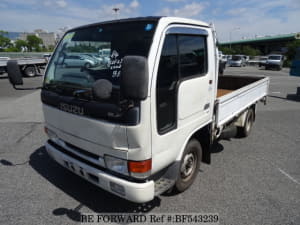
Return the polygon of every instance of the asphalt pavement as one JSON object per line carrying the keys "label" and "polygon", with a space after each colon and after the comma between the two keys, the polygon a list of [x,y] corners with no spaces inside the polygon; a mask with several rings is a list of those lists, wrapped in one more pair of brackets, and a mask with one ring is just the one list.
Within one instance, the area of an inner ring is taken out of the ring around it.
{"label": "asphalt pavement", "polygon": [[[135,204],[119,198],[100,189],[63,168],[49,158],[44,149],[43,145],[46,140],[46,136],[43,131],[43,119],[40,100],[39,91],[16,91],[11,88],[6,77],[0,79],[0,224],[76,224],[82,213],[129,212],[164,213],[186,213],[190,212],[205,213],[218,213],[220,217],[220,224],[245,225],[245,224],[300,225],[300,99],[295,96],[296,89],[300,82],[300,78],[288,76],[288,70],[276,71],[266,71],[253,66],[244,68],[226,68],[225,74],[250,75],[266,75],[270,77],[270,91],[267,105],[259,104],[255,125],[249,137],[241,139],[235,138],[220,141],[214,146],[211,165],[202,164],[197,178],[192,187],[183,193],[176,195],[162,195],[145,204]],[[25,78],[26,86],[37,86],[41,84],[43,77]]]}

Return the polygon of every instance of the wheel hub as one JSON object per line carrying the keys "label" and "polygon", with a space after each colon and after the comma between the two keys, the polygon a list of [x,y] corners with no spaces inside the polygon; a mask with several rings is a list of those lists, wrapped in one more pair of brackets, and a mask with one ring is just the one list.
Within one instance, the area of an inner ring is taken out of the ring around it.
{"label": "wheel hub", "polygon": [[181,176],[184,178],[189,177],[192,173],[194,169],[195,165],[195,157],[193,153],[191,153],[187,154],[184,158],[184,160],[181,167]]}
{"label": "wheel hub", "polygon": [[252,115],[253,114],[249,115],[247,120],[246,129],[248,132],[251,128],[252,124]]}

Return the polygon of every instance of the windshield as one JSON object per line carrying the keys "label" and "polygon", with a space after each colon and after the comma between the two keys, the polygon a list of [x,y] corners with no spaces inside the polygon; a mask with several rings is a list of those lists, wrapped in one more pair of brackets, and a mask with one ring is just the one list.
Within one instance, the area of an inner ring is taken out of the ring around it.
{"label": "windshield", "polygon": [[240,56],[232,56],[232,60],[235,61],[241,60],[243,58]]}
{"label": "windshield", "polygon": [[63,38],[56,50],[48,66],[45,77],[44,84],[44,89],[52,90],[61,93],[62,89],[64,95],[71,95],[77,89],[91,90],[93,83],[99,79],[105,79],[111,81],[113,88],[112,96],[116,96],[120,97],[120,81],[122,60],[125,55],[135,55],[148,57],[148,55],[157,22],[151,21],[135,21],[133,22],[123,22],[97,25],[79,29],[68,32]]}
{"label": "windshield", "polygon": [[269,56],[268,59],[273,60],[281,60],[281,56]]}

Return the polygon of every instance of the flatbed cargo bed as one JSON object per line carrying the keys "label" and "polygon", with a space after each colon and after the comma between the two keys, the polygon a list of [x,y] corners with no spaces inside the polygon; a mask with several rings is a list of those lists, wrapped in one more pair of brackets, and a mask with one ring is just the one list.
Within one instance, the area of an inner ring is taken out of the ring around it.
{"label": "flatbed cargo bed", "polygon": [[217,107],[216,122],[217,128],[225,124],[241,113],[250,106],[254,104],[263,98],[268,95],[269,78],[261,76],[238,76],[229,75],[225,76],[220,76],[218,81],[217,102]]}
{"label": "flatbed cargo bed", "polygon": [[[18,64],[18,65],[22,66],[20,65],[46,65],[47,62],[45,58],[18,58],[16,59],[10,59],[13,60],[17,60]],[[7,65],[8,60],[6,59],[4,60],[0,60],[0,67],[6,67]]]}

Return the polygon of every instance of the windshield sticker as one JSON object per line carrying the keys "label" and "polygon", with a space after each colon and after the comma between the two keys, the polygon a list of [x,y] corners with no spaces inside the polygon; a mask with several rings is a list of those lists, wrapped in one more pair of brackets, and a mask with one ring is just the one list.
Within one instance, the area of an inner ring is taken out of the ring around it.
{"label": "windshield sticker", "polygon": [[116,59],[119,55],[117,51],[115,50],[113,50],[111,56],[112,59]]}
{"label": "windshield sticker", "polygon": [[118,56],[119,58],[119,53],[115,50],[113,50],[111,55],[110,70],[112,70],[112,78],[116,78],[120,77],[121,70],[123,59],[119,59]]}
{"label": "windshield sticker", "polygon": [[145,31],[149,31],[152,30],[153,26],[153,24],[147,24],[145,27]]}

